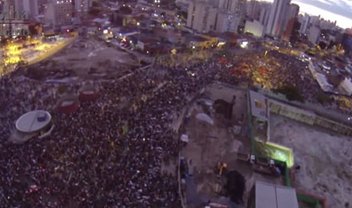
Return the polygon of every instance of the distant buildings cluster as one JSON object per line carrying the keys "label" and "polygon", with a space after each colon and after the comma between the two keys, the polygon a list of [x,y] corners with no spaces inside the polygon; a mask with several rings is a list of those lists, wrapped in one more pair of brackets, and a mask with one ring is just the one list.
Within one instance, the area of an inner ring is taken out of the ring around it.
{"label": "distant buildings cluster", "polygon": [[194,0],[189,3],[187,23],[187,26],[199,32],[208,32],[213,31],[221,33],[224,32],[249,32],[256,36],[260,37],[266,35],[277,37],[287,40],[289,39],[292,32],[295,21],[299,11],[298,5],[290,4],[290,0],[275,0],[273,4],[265,2],[260,2],[252,0],[248,1],[244,0]]}
{"label": "distant buildings cluster", "polygon": [[5,36],[17,36],[24,35],[28,29],[28,25],[32,23],[39,23],[46,27],[53,28],[53,29],[62,27],[63,26],[71,25],[74,19],[82,14],[87,13],[92,5],[92,0],[0,0],[0,22],[1,20],[0,29],[1,33],[0,35]]}
{"label": "distant buildings cluster", "polygon": [[[323,19],[319,16],[299,15],[299,5],[291,3],[291,0],[276,0],[272,3],[254,0],[188,0],[188,8],[187,26],[200,33],[216,32],[220,33],[227,32],[231,32],[250,33],[257,37],[262,37],[266,36],[287,41],[290,41],[293,35],[304,36],[311,44],[316,44],[321,41],[328,43],[331,41],[335,41],[336,31],[340,31],[335,22],[328,21]],[[333,31],[331,34],[323,35],[325,30]],[[178,0],[184,4],[187,0]]]}
{"label": "distant buildings cluster", "polygon": [[225,32],[238,32],[242,28],[243,30],[246,11],[246,0],[197,0],[195,1],[191,1],[189,5],[188,11],[187,26],[199,32],[205,32],[215,31],[220,33]]}

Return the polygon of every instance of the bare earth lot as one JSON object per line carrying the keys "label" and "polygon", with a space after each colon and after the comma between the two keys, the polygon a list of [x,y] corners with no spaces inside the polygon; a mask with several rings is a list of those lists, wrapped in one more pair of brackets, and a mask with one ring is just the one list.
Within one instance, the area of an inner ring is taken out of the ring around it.
{"label": "bare earth lot", "polygon": [[272,141],[289,147],[293,149],[295,157],[295,164],[302,167],[296,175],[296,188],[305,190],[322,195],[327,197],[329,207],[343,208],[352,206],[352,138],[348,137],[330,134],[314,127],[305,125],[277,115],[271,115],[271,134]]}

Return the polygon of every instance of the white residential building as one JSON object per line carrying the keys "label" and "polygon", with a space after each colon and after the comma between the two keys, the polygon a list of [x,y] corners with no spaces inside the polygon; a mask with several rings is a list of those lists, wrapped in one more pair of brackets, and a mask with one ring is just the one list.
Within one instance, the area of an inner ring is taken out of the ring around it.
{"label": "white residential building", "polygon": [[300,7],[296,4],[290,4],[289,7],[288,13],[287,13],[284,25],[284,30],[282,35],[281,36],[282,39],[286,41],[290,41],[292,34],[295,28],[295,22],[296,22]]}
{"label": "white residential building", "polygon": [[218,13],[216,25],[216,32],[222,33],[225,32],[237,32],[238,30],[238,28],[241,22],[241,20],[238,16],[231,13]]}
{"label": "white residential building", "polygon": [[303,15],[305,16],[301,15],[299,18],[299,22],[300,20],[301,26],[299,32],[302,34],[306,34],[307,32],[307,30],[309,26],[311,18],[311,16],[307,14]]}
{"label": "white residential building", "polygon": [[246,11],[246,1],[244,0],[219,0],[219,1],[218,5],[219,9],[228,11],[228,12],[237,14],[241,14],[245,15]]}
{"label": "white residential building", "polygon": [[23,12],[25,17],[28,18],[32,18],[36,17],[39,13],[38,2],[38,0],[16,0],[21,2],[23,5]]}
{"label": "white residential building", "polygon": [[259,19],[259,22],[265,26],[267,25],[269,20],[271,9],[271,7],[272,5],[266,2],[262,2],[261,7]]}
{"label": "white residential building", "polygon": [[189,5],[188,11],[187,26],[193,29],[198,32],[204,32],[204,33],[215,30],[216,19],[217,15],[217,8],[203,1],[199,1],[195,2],[191,2]]}
{"label": "white residential building", "polygon": [[92,5],[92,0],[74,0],[74,3],[75,11],[79,13],[87,13],[91,7]]}
{"label": "white residential building", "polygon": [[52,0],[46,5],[45,16],[45,22],[47,25],[51,25],[55,27],[69,25],[72,23],[72,19],[73,7],[72,0]]}
{"label": "white residential building", "polygon": [[223,32],[236,32],[240,29],[244,27],[244,23],[246,12],[246,0],[203,0],[201,1],[194,1],[190,2],[188,9],[188,13],[187,26],[199,32],[205,32],[214,31],[222,33]]}
{"label": "white residential building", "polygon": [[246,16],[251,19],[256,20],[258,20],[259,19],[262,7],[262,2],[260,2],[255,0],[251,0],[247,2],[246,12]]}
{"label": "white residential building", "polygon": [[316,44],[319,39],[321,32],[321,30],[319,26],[314,26],[310,27],[308,35],[308,39],[311,43]]}
{"label": "white residential building", "polygon": [[269,19],[266,28],[266,34],[267,34],[274,37],[280,37],[284,29],[285,25],[286,17],[288,13],[290,4],[290,0],[275,0],[272,6]]}

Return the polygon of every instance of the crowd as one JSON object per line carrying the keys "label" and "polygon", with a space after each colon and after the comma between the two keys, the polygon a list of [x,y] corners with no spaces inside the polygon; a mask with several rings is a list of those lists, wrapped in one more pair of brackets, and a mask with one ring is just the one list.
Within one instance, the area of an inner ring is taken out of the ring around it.
{"label": "crowd", "polygon": [[289,84],[295,86],[302,94],[305,99],[312,102],[316,96],[320,92],[320,88],[318,84],[314,79],[311,74],[308,68],[308,63],[301,61],[295,57],[290,56],[276,51],[270,51],[269,54],[270,57],[276,61],[274,62],[280,63],[280,66],[275,68],[268,76],[275,87],[281,87]]}
{"label": "crowd", "polygon": [[[157,207],[180,208],[176,174],[162,172],[162,164],[175,162],[180,148],[177,138],[170,125],[191,97],[204,86],[213,80],[214,76],[221,69],[215,58],[186,67],[168,67],[156,65],[149,69],[138,71],[121,80],[111,80],[107,82],[95,82],[100,95],[96,102],[81,103],[79,110],[71,114],[65,114],[55,111],[55,105],[58,99],[57,90],[62,84],[53,84],[32,80],[23,76],[24,72],[18,69],[16,73],[5,76],[0,80],[0,119],[0,207],[137,207]],[[49,137],[43,139],[33,138],[24,144],[18,145],[7,142],[14,122],[21,114],[34,109],[45,109],[51,112],[55,129]],[[65,84],[70,91],[76,91],[81,87],[79,83]]]}
{"label": "crowd", "polygon": [[[200,89],[215,80],[236,85],[239,81],[256,83],[251,74],[255,73],[256,67],[237,64],[252,57],[249,55],[231,63],[223,61],[232,54],[220,54],[203,56],[205,60],[181,61],[176,64],[174,59],[169,65],[164,61],[142,70],[137,70],[122,79],[94,80],[94,84],[99,92],[99,98],[94,102],[81,102],[79,110],[71,114],[58,113],[55,109],[62,89],[68,92],[77,92],[86,82],[65,83],[45,82],[45,76],[34,80],[30,70],[21,69],[0,78],[0,207],[119,207],[133,207],[140,208],[155,207],[180,208],[180,203],[176,173],[163,172],[163,165],[175,162],[181,147],[171,125],[188,102]],[[299,88],[308,97],[315,92],[316,87],[310,87],[316,84],[309,74],[305,64],[297,60],[275,52],[270,52],[271,59],[279,63],[285,63],[285,67],[275,67],[274,63],[268,71],[263,70],[274,87],[289,83]],[[55,127],[50,136],[42,139],[34,138],[23,144],[13,144],[8,141],[16,119],[22,114],[35,109],[44,109],[51,113]],[[249,69],[241,73],[236,72],[245,68]],[[49,73],[49,78],[57,76]]]}

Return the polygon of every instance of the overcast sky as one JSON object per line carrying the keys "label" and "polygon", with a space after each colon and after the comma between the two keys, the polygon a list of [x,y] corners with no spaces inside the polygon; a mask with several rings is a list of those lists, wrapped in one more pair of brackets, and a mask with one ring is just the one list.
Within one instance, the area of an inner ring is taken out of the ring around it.
{"label": "overcast sky", "polygon": [[[322,18],[334,21],[336,20],[337,21],[337,25],[344,28],[351,28],[352,26],[352,0],[291,0],[292,3],[297,3],[300,7],[300,12],[303,13],[307,13],[311,15],[321,15]],[[273,2],[273,0],[263,0],[266,1]]]}

